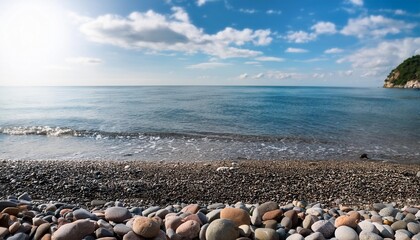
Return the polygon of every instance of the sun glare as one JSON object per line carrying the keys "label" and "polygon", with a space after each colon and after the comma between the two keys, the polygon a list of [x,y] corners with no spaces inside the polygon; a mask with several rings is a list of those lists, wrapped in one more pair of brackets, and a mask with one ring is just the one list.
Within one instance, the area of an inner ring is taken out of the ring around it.
{"label": "sun glare", "polygon": [[0,38],[1,61],[12,70],[13,68],[13,73],[18,75],[31,74],[38,71],[45,66],[53,63],[57,56],[61,55],[64,50],[68,49],[68,41],[65,23],[65,17],[57,6],[51,5],[51,2],[45,2],[45,4],[35,3],[31,1],[19,2],[13,3],[6,9],[0,10],[0,25],[1,29]]}

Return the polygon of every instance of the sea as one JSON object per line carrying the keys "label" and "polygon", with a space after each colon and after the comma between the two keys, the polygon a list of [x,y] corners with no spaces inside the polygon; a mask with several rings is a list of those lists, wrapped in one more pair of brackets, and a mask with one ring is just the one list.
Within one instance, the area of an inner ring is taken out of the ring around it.
{"label": "sea", "polygon": [[0,160],[117,160],[166,161],[236,160],[252,159],[257,160],[357,160],[365,152],[371,160],[420,163],[420,91],[404,89],[311,87],[233,86],[129,86],[123,87],[0,87]]}

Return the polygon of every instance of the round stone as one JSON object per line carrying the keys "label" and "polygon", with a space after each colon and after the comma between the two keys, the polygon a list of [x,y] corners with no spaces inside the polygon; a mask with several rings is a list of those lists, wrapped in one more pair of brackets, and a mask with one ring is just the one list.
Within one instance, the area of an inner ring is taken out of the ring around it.
{"label": "round stone", "polygon": [[181,217],[177,216],[166,216],[165,221],[165,228],[167,229],[171,229],[176,230],[183,222]]}
{"label": "round stone", "polygon": [[186,213],[196,214],[200,208],[201,207],[197,204],[191,204],[189,205],[188,205],[181,210],[181,212]]}
{"label": "round stone", "polygon": [[194,238],[199,236],[200,228],[200,224],[196,221],[192,220],[188,220],[180,225],[176,230],[176,233],[183,237],[183,238],[190,239],[194,239]]}
{"label": "round stone", "polygon": [[325,238],[330,238],[333,236],[335,229],[334,225],[329,221],[327,220],[320,220],[316,222],[311,226],[312,231],[316,232],[320,232]]}
{"label": "round stone", "polygon": [[132,229],[124,224],[117,224],[113,227],[113,231],[119,236],[123,236],[132,230]]}
{"label": "round stone", "polygon": [[394,232],[391,227],[387,225],[383,225],[375,222],[376,223],[373,223],[379,232],[380,235],[385,238],[394,238]]}
{"label": "round stone", "polygon": [[64,240],[81,239],[85,236],[91,234],[95,231],[96,226],[96,222],[86,219],[82,219],[71,223],[65,224],[58,228],[58,230],[54,232],[52,236],[52,240]]}
{"label": "round stone", "polygon": [[109,237],[113,237],[114,236],[114,232],[105,228],[101,227],[97,229],[96,228],[95,234],[97,238]]}
{"label": "round stone", "polygon": [[286,240],[305,240],[305,239],[302,235],[298,233],[295,233],[286,238]]}
{"label": "round stone", "polygon": [[377,234],[372,232],[362,231],[359,235],[359,240],[383,240],[383,238]]}
{"label": "round stone", "polygon": [[376,233],[377,234],[379,233],[375,226],[370,222],[368,221],[363,221],[358,223],[357,232],[359,233],[363,231]]}
{"label": "round stone", "polygon": [[265,228],[270,228],[276,230],[277,226],[277,221],[275,220],[266,220],[268,221],[264,221],[262,227]]}
{"label": "round stone", "polygon": [[94,220],[97,219],[96,215],[95,215],[90,212],[86,210],[81,208],[82,209],[78,209],[74,211],[73,210],[73,215],[74,219],[78,220],[81,219],[85,219],[89,218]]}
{"label": "round stone", "polygon": [[15,222],[9,226],[8,231],[9,229],[10,234],[14,234],[21,226],[20,222],[18,221],[19,222]]}
{"label": "round stone", "polygon": [[126,220],[132,217],[131,214],[127,208],[123,207],[110,207],[105,210],[105,219],[108,221],[112,221],[117,223],[121,223]]}
{"label": "round stone", "polygon": [[345,215],[338,217],[335,221],[334,227],[335,226],[337,228],[341,226],[347,226],[352,228],[356,228],[358,223],[358,219],[356,219],[352,217],[347,215]]}
{"label": "round stone", "polygon": [[257,228],[255,231],[255,240],[279,240],[279,236],[277,232],[275,230],[268,228]]}
{"label": "round stone", "polygon": [[250,225],[251,221],[249,214],[244,210],[243,209],[235,208],[225,208],[221,210],[220,214],[220,218],[223,219],[228,219],[233,221],[237,227],[241,225]]}
{"label": "round stone", "polygon": [[384,208],[379,211],[379,215],[383,217],[390,216],[395,216],[396,212],[397,212],[396,209],[395,209],[392,207],[386,207]]}
{"label": "round stone", "polygon": [[359,240],[358,235],[354,229],[350,227],[346,226],[339,226],[335,231],[335,237],[339,240]]}
{"label": "round stone", "polygon": [[302,227],[308,229],[310,229],[313,223],[319,220],[318,219],[318,218],[312,215],[307,215],[304,219],[302,223]]}
{"label": "round stone", "polygon": [[297,226],[298,222],[298,215],[296,211],[294,210],[289,210],[284,213],[284,216],[290,218],[292,222],[292,226],[293,228]]}
{"label": "round stone", "polygon": [[221,209],[218,209],[214,210],[206,214],[206,216],[208,220],[209,223],[215,220],[220,218],[220,215]]}
{"label": "round stone", "polygon": [[210,223],[208,227],[207,228],[205,236],[206,236],[206,240],[218,240],[222,239],[227,240],[234,240],[239,236],[239,232],[234,222],[228,219],[217,219]]}
{"label": "round stone", "polygon": [[408,224],[404,221],[400,220],[395,222],[391,225],[391,228],[395,231],[401,229],[406,229],[407,225]]}
{"label": "round stone", "polygon": [[44,223],[37,227],[34,237],[34,240],[38,240],[42,238],[42,236],[44,236],[50,229],[51,224],[49,223]]}
{"label": "round stone", "polygon": [[281,224],[280,222],[281,226],[282,226],[286,229],[291,229],[293,224],[292,225],[292,221],[289,217],[285,217],[281,220]]}
{"label": "round stone", "polygon": [[420,233],[420,224],[412,222],[409,222],[407,225],[408,232],[409,231],[413,234],[415,235],[419,233]]}
{"label": "round stone", "polygon": [[305,240],[325,240],[324,236],[319,232],[316,232],[309,235],[310,236],[305,237]]}
{"label": "round stone", "polygon": [[262,217],[263,222],[264,221],[269,220],[273,220],[280,221],[281,218],[283,214],[283,211],[280,209],[274,209],[276,210],[269,211],[265,213]]}
{"label": "round stone", "polygon": [[150,218],[144,217],[136,217],[133,222],[133,226],[132,228],[134,233],[140,236],[147,238],[151,238],[155,237],[159,234],[160,228],[160,224]]}
{"label": "round stone", "polygon": [[[199,239],[202,240],[206,240],[206,231],[209,225],[209,223],[205,224],[201,227],[199,234]],[[170,239],[172,239],[171,237]]]}

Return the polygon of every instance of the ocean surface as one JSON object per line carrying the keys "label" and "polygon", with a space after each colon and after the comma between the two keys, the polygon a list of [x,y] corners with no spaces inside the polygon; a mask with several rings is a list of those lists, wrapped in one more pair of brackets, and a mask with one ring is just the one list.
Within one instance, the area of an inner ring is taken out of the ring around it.
{"label": "ocean surface", "polygon": [[151,86],[147,87],[0,87],[0,159],[53,159],[70,160],[74,159],[141,160],[157,161],[162,160],[187,160],[286,159],[319,160],[323,159],[356,160],[363,152],[373,159],[420,163],[420,91],[414,90],[372,88],[277,87]]}

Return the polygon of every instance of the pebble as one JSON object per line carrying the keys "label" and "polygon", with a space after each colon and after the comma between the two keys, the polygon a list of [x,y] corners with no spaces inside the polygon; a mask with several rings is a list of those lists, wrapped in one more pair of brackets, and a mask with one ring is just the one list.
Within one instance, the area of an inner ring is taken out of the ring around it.
{"label": "pebble", "polygon": [[188,239],[192,239],[199,236],[200,228],[200,224],[196,221],[192,220],[188,220],[180,225],[176,230],[177,235],[178,234],[182,237]]}
{"label": "pebble", "polygon": [[239,235],[239,231],[234,222],[228,219],[217,219],[210,223],[208,227],[207,228],[205,236],[206,236],[206,240],[221,240],[219,239],[228,240],[235,240]]}
{"label": "pebble", "polygon": [[409,222],[408,224],[407,222],[407,230],[411,232],[411,233],[415,235],[420,233],[420,223]]}
{"label": "pebble", "polygon": [[[223,239],[247,240],[264,239],[282,240],[289,239],[322,240],[326,239],[345,240],[368,240],[385,239],[406,240],[404,239],[420,240],[420,223],[418,205],[409,206],[399,209],[396,203],[378,203],[364,209],[354,206],[329,207],[320,203],[310,204],[303,201],[297,201],[280,207],[276,202],[267,202],[260,205],[240,202],[229,204],[218,203],[213,205],[181,203],[164,207],[139,205],[135,206],[126,204],[122,199],[96,205],[90,202],[93,209],[89,210],[80,205],[57,202],[52,202],[44,204],[27,204],[28,200],[20,200],[12,196],[7,200],[0,200],[5,205],[16,204],[16,206],[3,207],[0,217],[0,239],[24,239],[45,240],[52,239],[115,240],[119,239],[128,240],[134,239],[171,240],[198,239],[202,240]],[[89,200],[83,201],[89,205]]]}
{"label": "pebble", "polygon": [[279,240],[279,236],[275,230],[268,228],[257,228],[255,231],[255,240]]}
{"label": "pebble", "polygon": [[319,220],[312,225],[311,228],[314,232],[319,232],[326,238],[330,238],[333,236],[335,229],[334,225],[329,221],[327,220]]}
{"label": "pebble", "polygon": [[54,232],[52,236],[52,240],[65,240],[82,239],[83,237],[92,233],[95,231],[96,224],[95,222],[91,220],[84,219],[82,220],[77,220],[71,223],[69,223],[65,224],[58,228],[58,230]]}
{"label": "pebble", "polygon": [[383,238],[379,235],[375,233],[371,232],[363,231],[359,234],[359,240],[383,240]]}
{"label": "pebble", "polygon": [[352,228],[348,226],[339,226],[335,231],[334,236],[339,240],[358,240],[359,238],[357,232]]}
{"label": "pebble", "polygon": [[109,221],[112,221],[117,223],[121,223],[126,220],[132,217],[131,214],[127,208],[123,207],[110,207],[105,210],[105,219]]}
{"label": "pebble", "polygon": [[160,228],[160,224],[150,218],[144,217],[139,216],[134,219],[132,229],[134,233],[140,236],[147,238],[151,238],[156,237],[159,233]]}
{"label": "pebble", "polygon": [[220,211],[220,218],[223,219],[228,219],[233,221],[237,227],[241,225],[250,225],[251,221],[249,214],[244,210],[239,208],[225,208]]}

